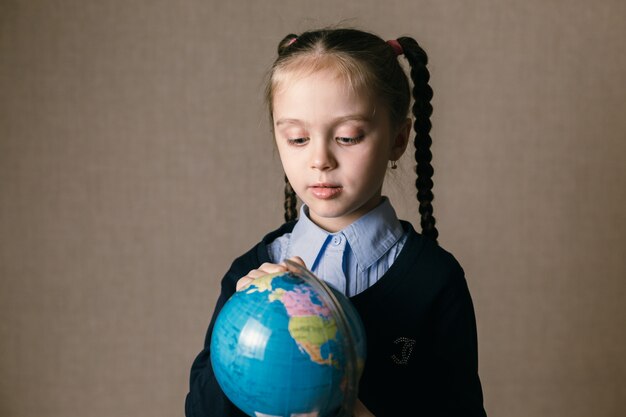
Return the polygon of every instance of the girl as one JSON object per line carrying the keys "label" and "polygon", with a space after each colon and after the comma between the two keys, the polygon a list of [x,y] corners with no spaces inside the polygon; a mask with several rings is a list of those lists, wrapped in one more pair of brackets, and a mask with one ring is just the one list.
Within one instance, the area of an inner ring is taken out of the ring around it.
{"label": "girl", "polygon": [[[222,282],[222,290],[201,352],[192,366],[185,413],[188,417],[244,416],[221,392],[211,369],[209,348],[214,319],[230,296],[259,276],[287,269],[281,262],[293,257],[350,297],[364,323],[367,339],[367,360],[360,384],[356,416],[485,416],[477,366],[477,345],[474,312],[463,271],[453,256],[438,246],[433,208],[430,124],[432,90],[428,84],[427,55],[413,39],[406,37],[386,42],[374,35],[351,29],[315,30],[285,37],[278,46],[278,57],[271,70],[266,94],[276,143],[285,173],[285,224],[263,238],[259,244],[234,261]],[[408,79],[398,61],[400,54],[408,60],[412,82],[417,195],[422,233],[418,234],[408,222],[398,220],[389,200],[380,193],[389,162],[392,169],[407,147],[411,132],[411,120],[407,118],[411,97]],[[296,194],[303,203],[296,221]]]}

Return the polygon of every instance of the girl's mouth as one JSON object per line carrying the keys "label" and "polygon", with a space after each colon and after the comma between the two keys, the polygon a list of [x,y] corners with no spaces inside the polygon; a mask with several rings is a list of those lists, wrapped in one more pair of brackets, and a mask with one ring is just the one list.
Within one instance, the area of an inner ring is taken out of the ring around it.
{"label": "girl's mouth", "polygon": [[335,197],[343,191],[343,187],[333,184],[319,183],[309,187],[314,197],[321,199],[330,199]]}

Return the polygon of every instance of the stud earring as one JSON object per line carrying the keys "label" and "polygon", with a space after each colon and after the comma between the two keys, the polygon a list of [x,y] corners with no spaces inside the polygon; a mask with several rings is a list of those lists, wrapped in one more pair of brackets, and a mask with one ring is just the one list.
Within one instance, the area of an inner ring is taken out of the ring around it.
{"label": "stud earring", "polygon": [[393,160],[392,159],[390,168],[395,170],[396,168],[397,170],[397,165],[395,160]]}

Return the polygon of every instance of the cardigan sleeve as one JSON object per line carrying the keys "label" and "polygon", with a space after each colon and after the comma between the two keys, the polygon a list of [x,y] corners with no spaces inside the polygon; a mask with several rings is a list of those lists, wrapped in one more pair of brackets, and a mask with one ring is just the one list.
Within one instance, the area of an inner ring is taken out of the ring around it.
{"label": "cardigan sleeve", "polygon": [[242,257],[235,261],[222,280],[221,287],[221,292],[217,301],[216,306],[205,337],[204,348],[195,359],[192,365],[190,375],[190,388],[185,401],[185,417],[244,417],[247,416],[228,399],[219,386],[215,377],[210,360],[210,351],[211,337],[216,318],[228,299],[234,294],[237,280],[255,266],[242,261]]}
{"label": "cardigan sleeve", "polygon": [[432,318],[433,352],[438,368],[434,375],[432,390],[436,403],[436,416],[485,417],[481,384],[478,374],[477,332],[473,305],[468,287],[461,267],[456,263],[439,295],[434,307]]}

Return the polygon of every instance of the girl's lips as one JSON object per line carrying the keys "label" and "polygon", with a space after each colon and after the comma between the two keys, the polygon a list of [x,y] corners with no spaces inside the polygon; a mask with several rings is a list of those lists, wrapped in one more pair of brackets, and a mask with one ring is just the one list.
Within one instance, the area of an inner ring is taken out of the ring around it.
{"label": "girl's lips", "polygon": [[331,184],[317,184],[309,187],[310,191],[316,198],[323,199],[329,199],[333,198],[339,194],[344,189],[340,186]]}

